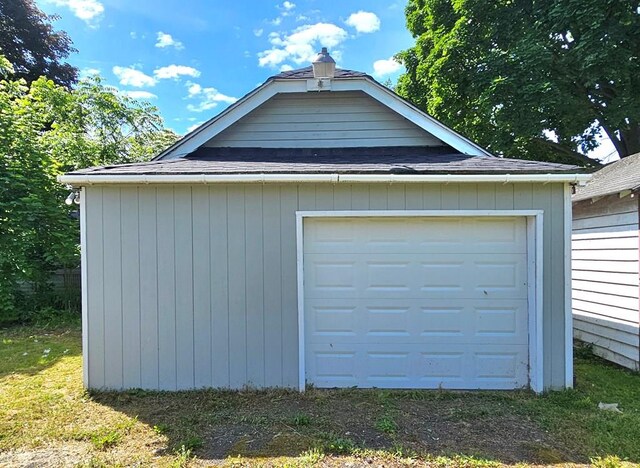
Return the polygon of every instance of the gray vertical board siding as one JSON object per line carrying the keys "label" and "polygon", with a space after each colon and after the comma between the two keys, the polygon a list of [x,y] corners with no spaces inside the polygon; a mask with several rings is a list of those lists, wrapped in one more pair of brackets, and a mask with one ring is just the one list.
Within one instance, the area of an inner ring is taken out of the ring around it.
{"label": "gray vertical board siding", "polygon": [[[545,351],[543,358],[543,378],[545,383],[556,382],[551,380],[553,375],[552,370],[556,361],[564,362],[564,349],[555,349],[552,340],[552,332],[555,327],[564,327],[564,323],[553,319],[551,313],[556,312],[561,316],[564,308],[560,307],[554,311],[551,305],[552,289],[557,288],[562,288],[564,283],[563,279],[557,284],[553,284],[553,265],[552,244],[557,243],[563,243],[563,230],[553,231],[553,220],[551,216],[552,198],[550,187],[538,184],[533,187],[534,206],[544,209],[543,234],[544,239],[543,254],[543,265],[545,280],[543,286],[543,347]],[[562,264],[562,256],[556,256],[556,263]]]}
{"label": "gray vertical board siding", "polygon": [[183,286],[178,282],[182,279],[176,277],[175,240],[175,205],[174,188],[169,186],[160,186],[157,190],[156,208],[157,216],[157,248],[158,254],[157,258],[158,266],[158,316],[159,388],[165,390],[177,390],[176,329],[176,289]]}
{"label": "gray vertical board siding", "polygon": [[395,210],[402,210],[406,208],[405,189],[405,184],[391,184],[388,188],[387,195],[388,199],[387,204],[388,209]]}
{"label": "gray vertical board siding", "polygon": [[140,277],[139,289],[140,311],[141,343],[140,349],[141,377],[140,387],[145,388],[160,388],[159,381],[159,340],[158,303],[159,299],[158,282],[157,204],[157,190],[154,186],[138,190],[139,214],[139,257]]}
{"label": "gray vertical board siding", "polygon": [[134,188],[92,186],[87,188],[88,332],[88,381],[91,388],[142,388],[171,390],[196,387],[242,388],[246,386],[298,387],[298,346],[296,256],[296,211],[419,209],[544,209],[544,376],[547,389],[564,386],[564,301],[562,184],[545,184],[323,184],[205,185],[183,186],[147,185]]}
{"label": "gray vertical board siding", "polygon": [[193,229],[191,186],[176,186],[174,190],[174,201],[175,209],[174,213],[175,271],[176,282],[175,295],[176,345],[176,386],[178,390],[194,388],[195,384],[194,371],[194,331],[193,286],[194,282],[193,273],[193,262],[194,250],[192,233]]}
{"label": "gray vertical board siding", "polygon": [[[550,304],[549,309],[545,309],[549,316],[553,313],[553,304],[564,304],[565,288],[568,283],[565,279],[565,271],[564,256],[565,252],[564,231],[564,189],[562,184],[555,184],[550,188],[551,196],[551,209],[547,217],[550,231],[549,237],[551,250],[551,260],[559,259],[562,261],[551,261],[548,265],[551,276],[551,295],[547,298]],[[563,382],[565,374],[565,367],[566,363],[564,346],[557,345],[564,342],[566,321],[555,321],[550,317],[551,329],[550,344],[552,348],[550,355],[551,367],[551,382]],[[557,309],[562,312],[561,317],[565,318],[565,307]],[[560,388],[563,384],[554,386]]]}
{"label": "gray vertical board siding", "polygon": [[126,187],[121,189],[121,202],[129,205],[125,209],[121,206],[122,269],[123,353],[123,387],[136,388],[141,387],[141,344],[140,311],[140,266],[139,243],[139,210],[138,191],[136,187]]}
{"label": "gray vertical board siding", "polygon": [[[281,235],[280,241],[282,260],[282,344],[283,351],[282,370],[283,387],[297,388],[298,383],[298,370],[299,362],[298,358],[297,283],[296,219],[295,212],[299,209],[316,209],[315,185],[304,186],[284,185],[280,189]],[[303,201],[310,204],[303,206]]]}
{"label": "gray vertical board siding", "polygon": [[85,191],[86,197],[86,245],[83,245],[83,253],[86,257],[87,273],[87,299],[86,324],[88,349],[83,350],[83,356],[87,361],[88,375],[86,379],[90,388],[100,389],[104,387],[105,377],[104,363],[105,359],[105,341],[104,324],[105,320],[104,299],[104,252],[103,193],[101,187],[87,187]]}
{"label": "gray vertical board siding", "polygon": [[210,241],[210,203],[209,190],[207,186],[194,186],[192,190],[192,212],[193,226],[192,230],[193,282],[193,321],[194,387],[200,388],[213,386],[212,369],[212,358],[213,354],[212,347],[212,323],[211,284],[210,280],[212,267],[210,257],[211,248]]}
{"label": "gray vertical board siding", "polygon": [[616,193],[594,200],[584,200],[574,203],[572,242],[573,259],[572,266],[573,322],[575,337],[580,340],[592,344],[594,353],[617,364],[636,370],[640,369],[640,288],[638,272],[640,267],[638,201],[636,197],[621,197]]}
{"label": "gray vertical board siding", "polygon": [[246,186],[242,185],[228,187],[227,210],[228,253],[229,339],[230,388],[240,388],[247,384],[247,295],[253,293],[247,287],[246,252],[246,239],[245,194]]}
{"label": "gray vertical board siding", "polygon": [[229,240],[228,205],[227,187],[223,186],[211,186],[208,191],[209,197],[209,214],[210,270],[209,286],[210,290],[211,312],[212,387],[231,387],[230,378],[230,349],[229,290]]}
{"label": "gray vertical board siding", "polygon": [[265,387],[277,387],[282,386],[283,354],[282,331],[283,318],[282,293],[282,262],[281,229],[280,186],[265,185],[263,189],[263,207],[261,248],[262,252],[262,271],[264,286],[264,362],[265,371],[264,382]]}
{"label": "gray vertical board siding", "polygon": [[105,358],[105,376],[104,387],[108,389],[122,388],[124,384],[123,379],[123,325],[122,290],[123,275],[122,260],[122,229],[121,190],[116,187],[104,187],[103,192],[103,202],[104,256],[103,261],[104,275],[103,279],[104,285],[104,301],[105,319],[104,324]]}
{"label": "gray vertical board siding", "polygon": [[260,388],[265,386],[265,376],[264,301],[263,240],[263,185],[256,184],[245,186],[245,254],[244,258],[246,279],[246,337],[247,383],[250,387]]}
{"label": "gray vertical board siding", "polygon": [[405,118],[399,115],[363,92],[344,91],[328,93],[289,93],[277,95],[217,135],[204,145],[211,147],[270,147],[274,148],[293,147],[360,147],[383,146],[442,146],[441,141]]}

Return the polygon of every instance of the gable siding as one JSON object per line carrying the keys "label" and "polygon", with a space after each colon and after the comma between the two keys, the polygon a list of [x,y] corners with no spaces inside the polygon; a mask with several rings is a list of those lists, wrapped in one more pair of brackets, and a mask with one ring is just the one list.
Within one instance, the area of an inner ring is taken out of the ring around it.
{"label": "gable siding", "polygon": [[543,347],[545,388],[563,388],[565,380],[564,343],[564,244],[555,240],[563,237],[563,184],[295,184],[183,186],[149,185],[136,187],[92,185],[85,189],[88,222],[84,250],[87,262],[88,346],[84,353],[88,361],[88,385],[92,388],[136,388],[171,390],[193,387],[241,388],[245,386],[298,387],[298,361],[295,211],[300,210],[385,209],[544,209]]}
{"label": "gable siding", "polygon": [[277,148],[328,147],[424,146],[443,146],[441,141],[369,96],[362,92],[311,92],[307,93],[290,93],[277,95],[203,145],[209,147],[254,147]]}
{"label": "gable siding", "polygon": [[592,203],[590,199],[578,202],[573,205],[572,264],[572,278],[574,333],[577,339],[592,344],[595,353],[618,364],[637,370],[640,365],[640,297],[639,274],[638,199],[630,196],[621,198],[615,193]]}

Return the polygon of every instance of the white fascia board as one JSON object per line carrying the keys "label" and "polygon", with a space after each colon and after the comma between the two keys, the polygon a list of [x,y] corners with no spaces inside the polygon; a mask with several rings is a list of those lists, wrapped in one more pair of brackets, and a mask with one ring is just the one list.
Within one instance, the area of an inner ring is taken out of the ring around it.
{"label": "white fascia board", "polygon": [[197,184],[220,183],[446,183],[545,183],[581,183],[590,179],[592,175],[586,174],[446,174],[419,174],[409,175],[387,174],[257,174],[178,174],[174,175],[166,174],[159,175],[85,174],[75,174],[62,175],[57,178],[59,182],[75,186],[83,186],[97,184]]}

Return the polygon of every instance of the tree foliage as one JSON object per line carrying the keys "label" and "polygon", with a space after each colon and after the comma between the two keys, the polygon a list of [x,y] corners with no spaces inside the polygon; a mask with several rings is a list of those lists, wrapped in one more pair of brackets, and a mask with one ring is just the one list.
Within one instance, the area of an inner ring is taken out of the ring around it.
{"label": "tree foliage", "polygon": [[450,126],[480,143],[493,152],[507,156],[587,164],[593,163],[579,153],[594,149],[598,144],[596,136],[600,130],[610,137],[621,157],[640,151],[640,4],[631,0],[502,0],[491,2],[480,0],[410,0],[406,8],[408,28],[416,39],[416,46],[397,54],[408,70],[399,80],[398,92]]}
{"label": "tree foliage", "polygon": [[[156,107],[133,100],[102,84],[99,78],[80,82],[77,88],[70,90],[42,77],[29,84],[24,80],[5,79],[0,81],[0,322],[11,318],[17,313],[21,286],[27,282],[34,285],[38,291],[46,291],[51,271],[61,267],[72,267],[78,265],[78,222],[69,215],[74,208],[63,204],[69,190],[59,184],[55,178],[61,173],[86,166],[148,160],[151,155],[174,142],[177,136],[164,128]],[[11,74],[11,65],[0,55],[0,75]]]}
{"label": "tree foliage", "polygon": [[70,86],[76,82],[78,69],[63,61],[70,53],[74,51],[71,40],[65,31],[55,31],[50,22],[58,17],[46,15],[38,8],[33,0],[0,0],[0,52],[14,65],[16,78],[24,78],[29,84],[41,76],[46,76],[57,84]]}

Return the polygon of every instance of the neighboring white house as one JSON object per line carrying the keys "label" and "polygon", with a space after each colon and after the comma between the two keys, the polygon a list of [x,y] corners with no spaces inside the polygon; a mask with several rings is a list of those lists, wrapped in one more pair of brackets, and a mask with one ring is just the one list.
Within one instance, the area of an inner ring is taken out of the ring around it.
{"label": "neighboring white house", "polygon": [[578,188],[573,198],[573,309],[575,337],[592,345],[595,353],[613,362],[635,370],[640,370],[640,313],[639,274],[640,254],[639,231],[640,196],[640,153],[608,165],[594,174],[593,178],[586,186]]}
{"label": "neighboring white house", "polygon": [[572,385],[572,338],[570,292],[571,186],[589,179],[573,166],[495,157],[416,108],[364,73],[337,69],[325,50],[311,67],[279,74],[182,139],[151,162],[80,170],[61,177],[62,182],[81,188],[84,382],[90,388],[140,388],[170,390],[209,387],[346,387],[504,389],[529,387],[536,391]]}

